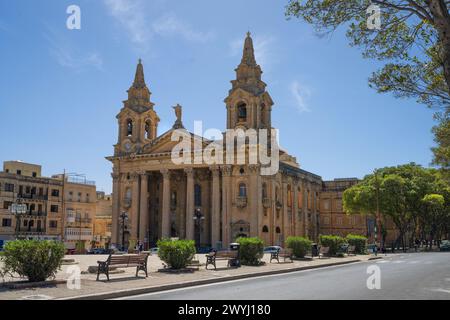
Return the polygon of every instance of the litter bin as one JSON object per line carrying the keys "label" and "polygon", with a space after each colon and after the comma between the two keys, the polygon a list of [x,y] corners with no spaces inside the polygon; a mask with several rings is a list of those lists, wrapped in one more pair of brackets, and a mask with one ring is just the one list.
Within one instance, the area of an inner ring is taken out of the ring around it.
{"label": "litter bin", "polygon": [[230,262],[230,266],[239,267],[241,266],[240,261],[240,255],[239,251],[240,245],[239,243],[230,243],[229,248],[230,251],[238,251],[237,258],[235,260],[231,260]]}
{"label": "litter bin", "polygon": [[311,246],[311,253],[312,257],[314,257],[319,256],[319,252],[318,245],[317,243],[313,243]]}

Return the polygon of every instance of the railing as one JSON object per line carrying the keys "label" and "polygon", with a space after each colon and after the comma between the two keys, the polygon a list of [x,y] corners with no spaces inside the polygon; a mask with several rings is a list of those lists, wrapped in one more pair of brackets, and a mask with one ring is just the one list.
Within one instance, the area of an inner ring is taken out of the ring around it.
{"label": "railing", "polygon": [[29,227],[25,228],[19,228],[18,232],[22,234],[31,234],[29,235],[38,234],[44,234],[46,233],[46,229],[44,228],[38,228],[34,227],[30,228]]}
{"label": "railing", "polygon": [[236,206],[240,208],[246,207],[247,205],[247,197],[238,196],[236,199]]}
{"label": "railing", "polygon": [[132,200],[129,198],[124,198],[123,200],[123,204],[124,208],[130,208],[132,203]]}
{"label": "railing", "polygon": [[90,218],[75,218],[75,222],[82,223],[92,223],[92,219]]}

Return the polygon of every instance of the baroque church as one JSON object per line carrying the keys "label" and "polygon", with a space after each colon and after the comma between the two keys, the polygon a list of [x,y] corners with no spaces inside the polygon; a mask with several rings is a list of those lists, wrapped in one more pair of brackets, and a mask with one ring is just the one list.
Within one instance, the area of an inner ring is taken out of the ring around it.
{"label": "baroque church", "polygon": [[[172,129],[159,135],[158,130],[159,119],[155,105],[151,101],[151,93],[145,82],[142,61],[138,62],[133,84],[128,91],[128,98],[117,116],[119,130],[117,143],[114,147],[114,155],[106,158],[113,163],[113,192],[112,243],[118,247],[122,245],[133,247],[139,241],[147,248],[154,245],[158,239],[171,237],[195,240],[198,246],[225,247],[239,237],[261,237],[267,245],[282,245],[288,236],[306,236],[316,241],[319,234],[319,199],[323,186],[321,177],[301,169],[295,158],[283,150],[278,150],[279,171],[272,175],[262,175],[258,164],[231,164],[209,165],[205,163],[175,164],[171,156],[177,142],[172,140],[174,130],[184,130],[181,114],[181,106],[175,106],[176,120]],[[226,129],[272,129],[271,113],[274,104],[261,77],[263,72],[255,59],[253,42],[249,32],[245,40],[242,59],[236,70],[236,79],[231,81],[232,87],[224,101],[227,112]],[[186,130],[187,135],[202,148],[206,147],[205,140]]]}

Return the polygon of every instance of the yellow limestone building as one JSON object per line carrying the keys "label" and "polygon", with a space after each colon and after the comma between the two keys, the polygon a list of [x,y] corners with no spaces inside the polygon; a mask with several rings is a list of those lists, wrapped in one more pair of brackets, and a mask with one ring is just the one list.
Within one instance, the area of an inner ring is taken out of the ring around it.
{"label": "yellow limestone building", "polygon": [[[185,130],[182,123],[181,106],[175,106],[176,120],[172,129],[159,135],[158,130],[159,119],[155,105],[151,101],[151,93],[145,82],[143,65],[139,60],[133,84],[128,91],[128,98],[117,116],[119,129],[117,143],[114,147],[114,155],[106,158],[113,163],[112,245],[134,246],[140,240],[146,247],[153,246],[159,238],[175,237],[195,240],[201,246],[226,246],[240,236],[262,237],[266,244],[283,244],[288,236],[299,235],[317,239],[319,227],[319,195],[322,188],[322,177],[300,169],[295,158],[284,151],[276,149],[279,169],[272,175],[261,174],[261,164],[211,164],[194,162],[177,164],[171,159],[178,142],[172,139],[175,131],[184,131],[192,142],[192,155],[205,150],[211,142]],[[232,86],[224,102],[227,113],[225,121],[227,130],[235,129],[250,130],[272,129],[271,113],[274,103],[261,78],[262,70],[255,60],[252,38],[248,32],[245,42],[242,59],[236,70],[236,79],[231,81]],[[126,212],[128,219],[120,218]],[[269,153],[274,151],[269,143]]]}

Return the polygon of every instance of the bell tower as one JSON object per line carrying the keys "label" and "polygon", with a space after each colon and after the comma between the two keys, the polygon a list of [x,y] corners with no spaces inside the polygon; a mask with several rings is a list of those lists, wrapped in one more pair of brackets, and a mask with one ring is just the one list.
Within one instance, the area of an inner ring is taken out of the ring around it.
{"label": "bell tower", "polygon": [[225,100],[227,111],[227,129],[233,129],[237,128],[248,129],[271,129],[271,113],[273,102],[269,94],[266,90],[266,84],[261,80],[262,72],[261,68],[256,62],[253,43],[250,32],[248,32],[244,43],[243,55],[241,62],[236,70],[236,80],[231,80],[232,88],[229,92],[228,96]]}
{"label": "bell tower", "polygon": [[153,109],[154,105],[150,100],[151,93],[145,82],[143,66],[141,59],[139,59],[133,83],[128,91],[128,99],[123,102],[124,106],[117,116],[119,128],[118,142],[115,146],[115,154],[139,153],[144,145],[154,140],[157,136],[157,128],[160,120],[157,114]]}

